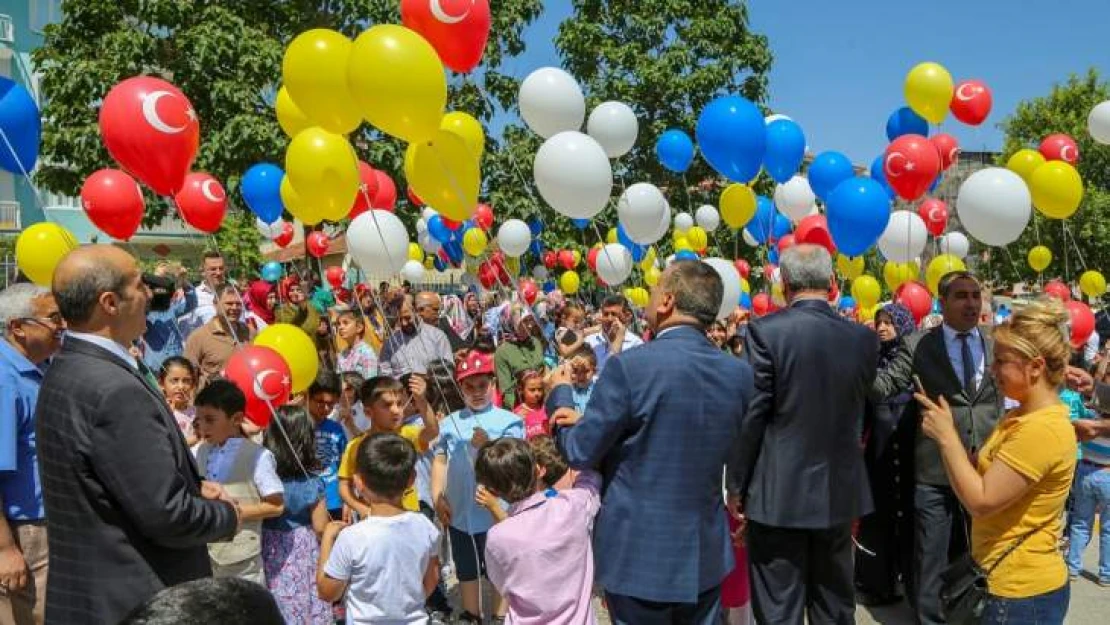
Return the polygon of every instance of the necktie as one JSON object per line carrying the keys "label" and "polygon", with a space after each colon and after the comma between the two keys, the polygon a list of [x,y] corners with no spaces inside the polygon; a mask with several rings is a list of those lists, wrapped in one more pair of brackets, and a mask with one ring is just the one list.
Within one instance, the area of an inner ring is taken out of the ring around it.
{"label": "necktie", "polygon": [[158,381],[147,365],[140,359],[136,359],[137,366],[141,377],[151,389],[157,392],[160,392]]}
{"label": "necktie", "polygon": [[961,342],[961,353],[963,381],[964,390],[970,395],[974,391],[975,367],[969,341],[971,334],[965,332],[956,335]]}

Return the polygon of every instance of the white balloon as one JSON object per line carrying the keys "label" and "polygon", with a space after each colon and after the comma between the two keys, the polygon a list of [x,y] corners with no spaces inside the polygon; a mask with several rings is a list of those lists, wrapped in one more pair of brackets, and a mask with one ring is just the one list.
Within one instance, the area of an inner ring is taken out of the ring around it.
{"label": "white balloon", "polygon": [[674,256],[673,254],[668,256],[665,260],[665,266],[670,266],[675,260],[675,254]]}
{"label": "white balloon", "polygon": [[385,210],[373,209],[357,216],[350,224],[346,233],[349,252],[366,274],[381,277],[393,276],[398,273],[407,261],[409,237],[404,225],[394,213]]}
{"label": "white balloon", "polygon": [[718,228],[721,220],[718,210],[714,207],[710,205],[703,205],[696,210],[695,215],[695,220],[699,226],[708,232],[712,232]]}
{"label": "white balloon", "polygon": [[651,234],[650,238],[653,242],[658,241],[664,237],[671,228],[671,210],[668,202],[664,212],[660,215],[660,220]]}
{"label": "white balloon", "polygon": [[286,222],[281,218],[279,217],[274,223],[268,224],[256,217],[256,226],[262,235],[268,239],[272,240],[282,234]]}
{"label": "white balloon", "polygon": [[745,243],[750,247],[758,247],[759,243],[749,231],[746,228],[742,230],[742,238]]}
{"label": "white balloon", "polygon": [[534,266],[532,273],[534,279],[538,281],[542,282],[546,281],[549,277],[549,271],[543,264]]}
{"label": "white balloon", "polygon": [[1088,116],[1088,129],[1091,136],[1096,142],[1103,144],[1110,144],[1110,99],[1093,107]]}
{"label": "white balloon", "polygon": [[989,167],[975,172],[964,181],[960,187],[957,199],[957,212],[960,222],[969,235],[988,245],[997,246],[1009,244],[1018,238],[1029,222],[1032,212],[1031,194],[1023,179],[1017,174],[1005,168]]}
{"label": "white balloon", "polygon": [[694,226],[694,218],[687,212],[682,211],[675,215],[674,220],[674,230],[681,233],[685,232]]}
{"label": "white balloon", "polygon": [[425,219],[422,217],[417,220],[415,227],[418,234],[426,232],[427,226]]}
{"label": "white balloon", "polygon": [[605,151],[591,136],[575,131],[560,133],[548,139],[537,152],[534,162],[534,178],[541,196],[557,212],[574,219],[590,219],[603,210],[608,203],[612,192],[613,181],[611,165]]}
{"label": "white balloon", "polygon": [[422,211],[422,218],[426,221],[430,220],[433,216],[437,215],[438,213],[434,208],[430,207],[425,207]]}
{"label": "white balloon", "polygon": [[720,258],[707,258],[702,261],[711,266],[719,275],[723,284],[723,296],[717,316],[718,321],[725,319],[738,307],[741,291],[740,275],[733,262]]}
{"label": "white balloon", "polygon": [[643,245],[654,243],[659,237],[653,238],[661,220],[668,214],[667,207],[667,202],[662,193],[656,186],[649,183],[635,183],[627,188],[619,198],[617,207],[619,220],[624,229],[625,233],[633,242]]}
{"label": "white balloon", "polygon": [[426,253],[434,255],[438,254],[441,247],[441,244],[425,230],[425,231],[418,233],[417,242]]}
{"label": "white balloon", "polygon": [[539,135],[547,139],[564,131],[577,130],[581,128],[585,115],[585,100],[581,89],[576,79],[562,69],[551,67],[544,67],[531,73],[521,84],[518,99],[521,116],[530,128]]}
{"label": "white balloon", "polygon": [[587,121],[587,133],[598,141],[610,158],[617,158],[629,152],[634,145],[638,134],[638,122],[635,114],[629,106],[621,102],[609,101],[598,105],[591,113]]}
{"label": "white balloon", "polygon": [[938,240],[939,247],[942,253],[950,254],[962,259],[968,255],[970,247],[970,240],[961,232],[952,232],[942,236]]}
{"label": "white balloon", "polygon": [[411,283],[416,284],[423,281],[425,270],[423,265],[421,262],[413,260],[407,260],[403,266],[400,272],[401,277]]}
{"label": "white balloon", "polygon": [[616,286],[624,282],[631,273],[633,263],[631,253],[627,248],[619,244],[607,244],[598,253],[596,259],[596,268],[598,276],[607,284],[611,286]]}
{"label": "white balloon", "polygon": [[925,247],[928,237],[927,227],[921,217],[912,211],[904,210],[892,212],[886,228],[880,237],[878,243],[879,250],[886,259],[896,263],[902,263],[909,262],[921,254]]}
{"label": "white balloon", "polygon": [[796,223],[810,214],[816,200],[816,196],[812,190],[807,178],[796,175],[785,183],[777,185],[774,192],[774,201],[777,209]]}
{"label": "white balloon", "polygon": [[517,219],[510,219],[501,224],[497,236],[498,246],[506,255],[516,258],[521,256],[528,250],[532,236],[531,231],[524,221]]}

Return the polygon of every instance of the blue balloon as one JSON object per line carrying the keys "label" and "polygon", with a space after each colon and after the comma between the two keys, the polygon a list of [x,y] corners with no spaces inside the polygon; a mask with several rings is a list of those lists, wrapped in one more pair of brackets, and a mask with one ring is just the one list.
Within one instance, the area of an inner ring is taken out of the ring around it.
{"label": "blue balloon", "polygon": [[840,297],[838,305],[838,310],[848,310],[855,309],[857,306],[856,302],[853,297],[846,295]]}
{"label": "blue balloon", "polygon": [[445,250],[452,265],[457,266],[462,263],[464,255],[460,242],[456,241],[450,241],[442,245],[443,249]]}
{"label": "blue balloon", "polygon": [[745,227],[759,245],[766,243],[773,235],[775,224],[775,218],[778,213],[772,200],[763,196],[757,196],[757,206],[755,214],[752,219]]}
{"label": "blue balloon", "polygon": [[826,151],[816,156],[806,171],[811,188],[818,198],[823,201],[827,200],[827,196],[840,183],[854,176],[854,168],[849,158],[840,152]]}
{"label": "blue balloon", "polygon": [[927,137],[929,132],[929,126],[927,121],[908,107],[903,107],[894,111],[889,117],[886,124],[886,134],[889,141],[893,141],[898,137],[909,134],[915,134]]}
{"label": "blue balloon", "polygon": [[805,154],[806,141],[802,129],[796,122],[786,119],[778,119],[766,126],[766,149],[763,158],[763,164],[769,175],[780,184],[789,181],[799,169]]}
{"label": "blue balloon", "polygon": [[694,156],[694,145],[691,139],[685,132],[678,130],[668,130],[658,138],[655,148],[658,159],[664,168],[676,173],[683,173],[691,166]]}
{"label": "blue balloon", "polygon": [[284,207],[280,193],[280,186],[285,174],[281,168],[271,163],[257,163],[249,168],[244,174],[240,184],[240,189],[244,200],[248,207],[259,219],[268,224],[275,222],[282,214]]}
{"label": "blue balloon", "polygon": [[460,239],[469,230],[478,226],[476,224],[473,220],[468,219],[468,220],[463,221],[461,226],[459,230],[459,235]]}
{"label": "blue balloon", "polygon": [[38,108],[30,92],[23,86],[5,77],[0,77],[0,127],[7,139],[7,143],[0,144],[0,167],[16,175],[23,175],[34,170],[37,160],[41,139],[41,119]]}
{"label": "blue balloon", "polygon": [[434,239],[438,241],[442,244],[446,244],[452,240],[452,233],[443,222],[442,218],[437,214],[428,219],[427,224],[428,234]]}
{"label": "blue balloon", "polygon": [[690,250],[680,250],[674,255],[675,261],[695,260],[699,259],[698,255],[694,252]]}
{"label": "blue balloon", "polygon": [[939,186],[943,179],[943,173],[938,173],[937,177],[936,177],[931,185],[928,190],[928,193],[933,193]]}
{"label": "blue balloon", "polygon": [[776,266],[779,262],[779,253],[777,248],[773,247],[769,250],[768,257],[768,262]]}
{"label": "blue balloon", "polygon": [[549,280],[544,282],[542,286],[542,289],[545,294],[551,293],[557,289],[555,283]]}
{"label": "blue balloon", "polygon": [[281,264],[275,261],[270,261],[263,265],[260,272],[262,279],[268,282],[277,282],[282,278],[283,272],[283,268]]}
{"label": "blue balloon", "polygon": [[773,227],[773,238],[777,240],[792,232],[793,226],[790,220],[780,212],[776,212]]}
{"label": "blue balloon", "polygon": [[863,177],[855,177],[840,184],[830,195],[826,212],[830,234],[839,252],[847,256],[858,256],[874,245],[885,229],[890,217],[891,199],[878,181]]}
{"label": "blue balloon", "polygon": [[884,156],[880,155],[873,160],[870,169],[870,177],[875,180],[878,181],[892,200],[896,197],[896,193],[892,186],[887,181],[884,168]]}
{"label": "blue balloon", "polygon": [[538,257],[542,255],[545,249],[545,247],[541,239],[536,238],[532,240],[529,247],[529,252]]}
{"label": "blue balloon", "polygon": [[647,251],[647,247],[636,243],[629,238],[622,224],[618,223],[617,230],[618,242],[629,250],[635,262],[640,262],[644,257]]}
{"label": "blue balloon", "polygon": [[739,299],[739,306],[747,310],[750,310],[752,306],[751,297],[749,293],[745,292],[741,292]]}
{"label": "blue balloon", "polygon": [[441,273],[447,270],[447,265],[438,255],[434,257],[433,264],[436,270]]}
{"label": "blue balloon", "polygon": [[747,183],[755,177],[762,164],[767,144],[767,127],[762,113],[756,105],[743,97],[727,96],[714,99],[703,110],[697,122],[696,135],[698,145],[705,159],[718,173],[735,182]]}
{"label": "blue balloon", "polygon": [[590,221],[589,219],[576,219],[572,218],[571,220],[575,228],[582,230],[586,228],[589,225]]}
{"label": "blue balloon", "polygon": [[533,217],[528,220],[527,224],[534,238],[535,237],[542,233],[544,229],[544,225],[542,220],[537,217]]}

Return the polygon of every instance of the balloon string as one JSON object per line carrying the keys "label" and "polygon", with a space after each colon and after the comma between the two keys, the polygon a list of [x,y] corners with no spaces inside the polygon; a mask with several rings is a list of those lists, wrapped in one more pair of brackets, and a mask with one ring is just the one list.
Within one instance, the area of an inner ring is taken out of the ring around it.
{"label": "balloon string", "polygon": [[1067,231],[1065,222],[1061,220],[1062,238],[1064,244],[1063,246],[1064,266],[1065,270],[1064,277],[1066,281],[1070,281],[1070,273],[1068,265]]}
{"label": "balloon string", "polygon": [[1011,268],[1014,273],[1015,277],[1020,276],[1021,274],[1017,265],[1011,253],[1009,246],[1003,246],[1002,248],[1005,252],[1009,261]]}
{"label": "balloon string", "polygon": [[[41,191],[26,168],[23,162],[17,154],[4,129],[0,126],[0,137],[7,149],[12,155],[27,183],[31,188],[40,208],[45,209],[46,204]],[[44,216],[48,222],[54,222],[44,210],[43,210]]]}
{"label": "balloon string", "polygon": [[[1087,269],[1087,265],[1074,235],[1067,226],[1066,219],[1063,222],[1063,229],[1066,236],[1070,239],[1078,257],[1081,267],[1085,270]],[[1065,241],[1066,246],[1067,241]]]}

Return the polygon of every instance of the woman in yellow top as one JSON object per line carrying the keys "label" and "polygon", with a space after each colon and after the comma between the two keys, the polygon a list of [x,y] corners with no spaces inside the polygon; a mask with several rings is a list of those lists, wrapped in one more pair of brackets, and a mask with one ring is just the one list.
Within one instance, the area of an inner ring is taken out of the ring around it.
{"label": "woman in yellow top", "polygon": [[[1078,447],[1067,408],[1059,399],[1058,389],[1063,382],[1071,351],[1067,328],[1068,315],[1060,302],[1053,300],[1030,304],[994,330],[994,358],[990,365],[1001,392],[1021,405],[1003,416],[973,462],[963,448],[945,397],[915,396],[922,405],[923,432],[938,443],[950,482],[959,500],[972,517],[972,556],[984,571],[998,564],[988,578],[989,596],[982,623],[1063,624],[1070,598],[1067,567],[1058,547],[1063,527],[1061,518],[1074,474]],[[1024,541],[1003,559],[1004,553],[1025,537]]]}

